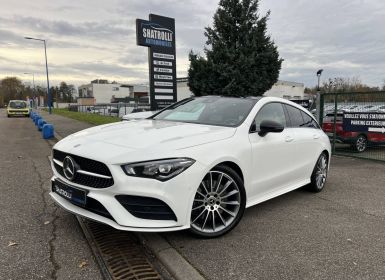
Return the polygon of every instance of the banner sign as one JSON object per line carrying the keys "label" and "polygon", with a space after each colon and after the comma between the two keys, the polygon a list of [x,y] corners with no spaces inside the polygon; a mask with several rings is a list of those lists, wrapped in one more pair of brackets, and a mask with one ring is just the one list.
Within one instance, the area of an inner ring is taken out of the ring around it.
{"label": "banner sign", "polygon": [[137,45],[148,47],[149,53],[150,101],[151,105],[151,110],[156,111],[175,103],[177,101],[176,82],[176,63],[175,40],[175,19],[152,14],[151,14],[149,14],[149,20],[136,19]]}
{"label": "banner sign", "polygon": [[343,115],[343,127],[344,131],[361,132],[370,132],[385,133],[385,113],[376,113],[354,112],[345,112]]}

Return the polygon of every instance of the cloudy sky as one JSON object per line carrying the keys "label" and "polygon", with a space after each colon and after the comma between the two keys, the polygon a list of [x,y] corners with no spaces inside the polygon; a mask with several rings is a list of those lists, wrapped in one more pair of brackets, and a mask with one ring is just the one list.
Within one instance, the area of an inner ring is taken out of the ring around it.
{"label": "cloudy sky", "polygon": [[[54,85],[62,80],[79,85],[96,78],[104,78],[130,83],[140,83],[148,81],[147,48],[136,46],[135,31],[135,18],[147,19],[149,12],[176,18],[177,56],[177,71],[179,77],[186,76],[188,65],[188,52],[192,49],[197,52],[202,52],[205,41],[203,34],[204,27],[212,24],[212,17],[218,5],[218,0],[80,0],[76,1],[60,0],[20,0],[18,1],[2,1],[0,13],[0,78],[7,76],[17,76],[25,82],[31,81],[31,75],[25,75],[24,72],[35,73],[35,79],[37,83],[45,84],[44,52],[42,43],[23,39],[24,36],[43,38],[48,40],[48,56],[50,80]],[[320,68],[324,68],[323,79],[339,76],[346,77],[359,77],[363,82],[373,86],[381,86],[385,78],[385,0],[325,0],[319,1],[297,0],[261,0],[261,13],[271,10],[269,32],[278,46],[280,54],[284,61],[279,79],[306,83],[305,86],[314,86],[316,82],[315,72]]]}

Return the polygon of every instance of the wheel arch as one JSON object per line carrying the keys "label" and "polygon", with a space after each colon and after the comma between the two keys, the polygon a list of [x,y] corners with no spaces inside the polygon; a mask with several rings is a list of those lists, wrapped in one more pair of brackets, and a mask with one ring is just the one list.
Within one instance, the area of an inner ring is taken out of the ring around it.
{"label": "wheel arch", "polygon": [[240,177],[241,178],[243,183],[244,183],[244,176],[241,168],[235,162],[229,161],[226,161],[219,163],[214,166],[213,168],[220,165],[229,167],[230,168],[234,170]]}

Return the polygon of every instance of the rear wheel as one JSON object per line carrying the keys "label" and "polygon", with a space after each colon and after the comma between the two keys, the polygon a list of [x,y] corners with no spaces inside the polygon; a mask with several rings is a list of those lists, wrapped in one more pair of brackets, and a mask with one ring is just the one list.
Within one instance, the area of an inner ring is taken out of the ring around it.
{"label": "rear wheel", "polygon": [[206,174],[199,186],[195,195],[191,213],[191,224],[190,231],[199,236],[207,238],[217,237],[226,233],[233,229],[239,222],[244,212],[246,200],[245,192],[242,180],[235,171],[228,167],[219,165]]}
{"label": "rear wheel", "polygon": [[366,150],[367,146],[367,139],[365,135],[359,135],[356,139],[354,145],[355,150],[358,152],[362,152]]}
{"label": "rear wheel", "polygon": [[309,185],[309,190],[313,191],[314,192],[318,192],[322,191],[325,185],[327,177],[328,169],[328,157],[327,155],[324,151],[319,157],[315,166],[313,170],[313,172],[311,176],[311,182]]}

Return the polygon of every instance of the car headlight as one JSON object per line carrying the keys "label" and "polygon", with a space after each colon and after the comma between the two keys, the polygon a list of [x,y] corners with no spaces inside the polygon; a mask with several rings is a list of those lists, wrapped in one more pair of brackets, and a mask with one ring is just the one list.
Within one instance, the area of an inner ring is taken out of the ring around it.
{"label": "car headlight", "polygon": [[192,165],[196,161],[189,158],[175,158],[173,159],[169,159],[150,161],[134,163],[127,164],[122,166],[123,171],[129,176],[142,177],[147,178],[151,178],[156,179],[160,181],[166,181],[176,176],[181,173]]}

